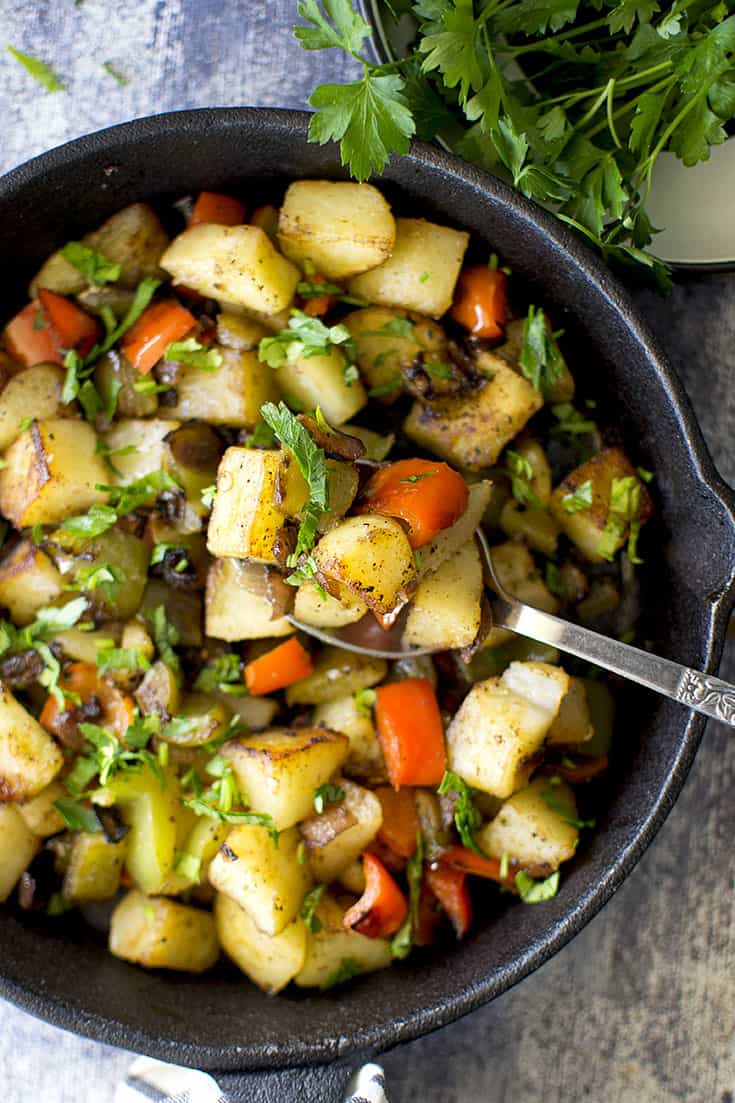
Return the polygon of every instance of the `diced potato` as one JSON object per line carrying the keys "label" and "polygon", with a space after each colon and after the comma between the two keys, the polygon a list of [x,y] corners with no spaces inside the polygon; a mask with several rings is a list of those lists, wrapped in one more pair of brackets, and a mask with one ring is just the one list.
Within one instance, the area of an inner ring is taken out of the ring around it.
{"label": "diced potato", "polygon": [[347,755],[348,739],[343,735],[320,728],[275,729],[229,742],[220,751],[230,762],[241,792],[252,811],[271,815],[278,830],[289,828],[313,812],[313,791],[329,780],[341,767]]}
{"label": "diced potato", "polygon": [[465,512],[454,524],[438,533],[436,537],[420,549],[418,571],[419,581],[437,570],[441,564],[453,556],[472,539],[474,533],[480,524],[491,497],[492,484],[485,480],[469,485],[469,495]]}
{"label": "diced potato", "polygon": [[472,471],[482,470],[495,464],[504,448],[544,404],[539,390],[497,358],[492,377],[478,388],[457,397],[444,399],[425,404],[419,401],[415,403],[404,423],[404,431],[411,440],[451,463]]}
{"label": "diced potato", "polygon": [[[146,419],[122,419],[114,423],[111,429],[102,435],[102,439],[109,449],[117,453],[110,458],[113,466],[109,471],[106,482],[115,485],[125,485],[164,467],[165,451],[164,438],[181,424],[159,418]],[[126,454],[121,451],[131,447],[135,450]]]}
{"label": "diced potato", "polygon": [[354,692],[320,704],[315,710],[313,716],[314,724],[343,734],[349,739],[349,747],[347,757],[342,768],[344,773],[349,776],[367,780],[373,783],[385,781],[387,775],[382,750],[371,715],[358,708]]}
{"label": "diced potato", "polygon": [[377,304],[407,309],[438,318],[449,309],[469,239],[469,234],[419,219],[398,218],[396,222],[396,238],[390,259],[371,271],[352,279],[349,284],[350,293]]}
{"label": "diced potato", "polygon": [[33,834],[14,804],[0,804],[0,904],[9,897],[23,873],[27,869],[40,845],[40,839]]}
{"label": "diced potato", "polygon": [[146,893],[153,894],[163,891],[173,868],[176,850],[178,818],[183,810],[179,800],[179,787],[175,775],[168,770],[165,783],[164,787],[149,769],[139,772],[121,772],[110,782],[108,789],[111,800],[118,805],[123,819],[130,828],[127,838],[128,845],[126,868],[135,883]]}
{"label": "diced potato", "polygon": [[533,876],[544,877],[555,871],[562,862],[573,857],[578,842],[578,829],[568,822],[556,809],[560,807],[568,811],[573,819],[576,815],[576,806],[573,791],[563,783],[551,786],[549,778],[541,777],[512,796],[503,805],[493,820],[477,833],[477,842],[489,856],[501,859],[504,853]]}
{"label": "diced potato", "polygon": [[547,734],[546,741],[548,745],[578,745],[591,739],[594,733],[594,729],[588,703],[584,680],[577,678],[571,678],[568,692],[562,700],[559,712]]}
{"label": "diced potato", "polygon": [[365,876],[362,861],[356,860],[343,870],[339,878],[339,883],[349,892],[359,896],[363,895],[365,888]]}
{"label": "diced potato", "polygon": [[508,797],[527,780],[528,773],[559,708],[561,701],[569,686],[569,677],[561,668],[538,662],[513,662],[501,677],[474,684],[447,729],[448,766],[470,785],[501,799]]}
{"label": "diced potato", "polygon": [[[317,881],[328,883],[337,878],[366,848],[375,837],[382,824],[383,816],[380,800],[370,791],[343,778],[339,783],[345,794],[344,799],[337,804],[330,805],[321,816],[314,816],[302,825],[310,867]],[[347,814],[349,825],[320,846],[309,841],[319,837],[317,821],[334,814],[335,809],[344,809]]]}
{"label": "diced potato", "polygon": [[207,636],[229,641],[285,636],[296,630],[285,617],[276,615],[273,604],[268,596],[267,569],[261,565],[236,559],[215,559],[210,566],[207,577],[205,600],[205,631]]}
{"label": "diced potato", "polygon": [[306,954],[306,927],[300,919],[295,919],[276,936],[269,936],[260,931],[248,914],[242,907],[223,893],[218,893],[215,902],[214,915],[219,940],[223,950],[252,982],[268,994],[274,994],[282,990],[303,967]]}
{"label": "diced potato", "polygon": [[263,404],[277,399],[278,390],[274,371],[259,360],[256,352],[220,347],[223,360],[222,366],[216,372],[204,372],[196,367],[181,365],[175,385],[176,401],[173,405],[161,407],[159,411],[162,417],[185,420],[199,420],[214,424],[223,424],[238,428],[253,429],[260,419],[260,409]]}
{"label": "diced potato", "polygon": [[77,903],[112,899],[117,893],[128,844],[126,837],[116,843],[109,842],[102,834],[78,833],[70,851],[62,889],[66,901]]}
{"label": "diced potato", "polygon": [[62,594],[63,582],[61,575],[47,555],[30,540],[24,539],[16,544],[0,563],[0,604],[7,608],[14,623],[19,626],[25,626],[33,621],[39,608],[52,604]]}
{"label": "diced potato", "polygon": [[257,350],[260,340],[269,335],[269,331],[262,323],[232,311],[223,310],[217,317],[217,338],[221,346],[240,351],[252,351]]}
{"label": "diced potato", "polygon": [[556,597],[549,591],[540,575],[532,556],[525,544],[515,541],[508,541],[502,544],[494,545],[490,550],[495,571],[502,586],[513,596],[534,607],[553,614],[559,611],[559,603]]}
{"label": "diced potato", "polygon": [[276,374],[277,383],[289,403],[310,411],[319,406],[328,422],[335,427],[347,421],[367,404],[367,395],[361,380],[356,380],[349,383],[345,381],[346,361],[340,347],[332,347],[326,354],[307,357],[303,356],[280,367]]}
{"label": "diced potato", "polygon": [[20,433],[20,421],[31,413],[38,419],[47,419],[72,414],[72,407],[64,407],[61,403],[61,395],[65,374],[63,369],[54,364],[40,363],[24,369],[10,378],[0,393],[0,452],[5,451]]}
{"label": "diced potato", "polygon": [[0,510],[18,529],[38,524],[54,524],[73,514],[84,512],[93,504],[104,501],[105,495],[95,489],[96,484],[106,484],[108,472],[102,458],[95,453],[97,438],[91,426],[85,422],[65,419],[52,419],[44,421],[35,421],[17,437],[6,453],[5,466],[0,472]]}
{"label": "diced potato", "polygon": [[120,645],[123,649],[131,649],[137,651],[146,659],[152,662],[155,651],[155,647],[150,635],[145,626],[136,620],[131,620],[124,625],[122,631]]}
{"label": "diced potato", "polygon": [[416,572],[414,556],[405,531],[396,520],[377,514],[347,518],[323,537],[314,548],[313,557],[320,575],[325,578],[337,597],[345,590],[356,596],[376,612],[387,615],[406,603]]}
{"label": "diced potato", "polygon": [[[80,240],[123,268],[118,283],[124,288],[135,289],[145,276],[161,276],[159,261],[168,244],[168,237],[154,212],[146,203],[135,203],[114,214],[98,229],[87,234]],[[80,270],[68,262],[59,251],[50,256],[30,284],[30,298],[35,297],[37,290],[42,287],[67,295],[78,294],[88,285]]]}
{"label": "diced potato", "polygon": [[150,968],[164,968],[195,973],[204,972],[215,964],[219,955],[219,948],[214,919],[209,912],[160,897],[150,897],[139,891],[130,891],[116,907],[111,918],[109,948],[113,956]]}
{"label": "diced potato", "polygon": [[192,864],[196,869],[196,876],[190,876],[177,865],[174,876],[181,879],[184,888],[207,882],[209,868],[213,859],[226,839],[231,829],[230,825],[207,817],[197,817],[194,825],[189,832],[181,852],[185,858],[193,860]]}
{"label": "diced potato", "polygon": [[483,570],[479,552],[474,542],[469,542],[435,571],[421,580],[411,602],[403,636],[404,643],[420,648],[453,649],[468,647],[474,642],[480,628],[483,590]]}
{"label": "diced potato", "polygon": [[285,487],[290,464],[288,455],[281,451],[268,451],[231,446],[225,453],[218,469],[217,490],[208,530],[208,549],[213,556],[252,559],[282,567],[292,547],[285,529],[286,516],[282,508]]}
{"label": "diced potato", "polygon": [[321,704],[375,685],[382,681],[387,672],[387,663],[383,659],[364,656],[333,646],[326,646],[319,651],[311,675],[286,688],[286,701],[288,705]]}
{"label": "diced potato", "polygon": [[[608,519],[611,492],[613,480],[636,476],[635,469],[621,448],[612,447],[603,450],[572,471],[554,491],[551,500],[551,510],[564,532],[589,562],[602,562],[604,557],[599,554],[598,547]],[[587,482],[591,482],[592,492],[592,501],[589,508],[570,513],[564,509],[564,500]],[[639,518],[642,524],[649,518],[652,508],[651,500],[645,488],[641,485],[639,511]],[[616,544],[616,550],[624,545],[628,537],[628,526],[621,526],[621,532]]]}
{"label": "diced potato", "polygon": [[23,801],[36,796],[49,785],[60,771],[63,764],[63,756],[55,741],[17,700],[6,686],[0,683],[0,801]]}
{"label": "diced potato", "polygon": [[291,305],[300,275],[298,269],[278,253],[267,233],[258,227],[250,225],[229,226],[201,223],[190,227],[177,236],[161,258],[161,264],[173,277],[175,282],[184,284],[205,296],[240,306],[259,315],[273,315]]}
{"label": "diced potato", "polygon": [[65,656],[72,660],[96,664],[99,650],[113,646],[118,646],[121,642],[121,626],[112,622],[107,622],[101,629],[94,631],[86,631],[74,628],[58,633],[54,640],[62,649]]}
{"label": "diced potato", "polygon": [[326,988],[358,973],[369,972],[387,967],[393,960],[389,940],[368,937],[353,930],[345,929],[342,922],[345,910],[331,895],[325,893],[315,913],[321,925],[317,933],[307,932],[306,958],[302,968],[295,978],[296,986]]}
{"label": "diced potato", "polygon": [[524,506],[511,498],[504,504],[499,517],[499,526],[508,537],[520,536],[535,550],[552,558],[556,553],[560,528],[559,524],[551,514],[545,510]]}
{"label": "diced potato", "polygon": [[68,796],[63,783],[57,779],[50,784],[34,797],[17,805],[18,810],[29,828],[35,835],[44,838],[61,832],[65,827],[65,821],[53,803]]}
{"label": "diced potato", "polygon": [[324,591],[320,592],[313,583],[307,582],[298,587],[296,591],[293,616],[304,624],[319,628],[333,628],[342,627],[360,620],[367,612],[367,607],[364,602],[352,598],[345,593],[339,601]]}
{"label": "diced potato", "polygon": [[258,731],[263,730],[271,726],[279,707],[277,700],[271,697],[262,697],[238,696],[222,692],[221,697],[222,702],[231,710],[232,714],[240,719],[245,727],[251,731]]}
{"label": "diced potato", "polygon": [[232,899],[246,911],[260,932],[273,937],[282,932],[298,914],[305,894],[312,883],[311,875],[305,864],[298,863],[297,852],[301,837],[295,827],[281,832],[276,845],[267,828],[255,825],[242,825],[234,828],[212,861],[209,870],[209,882],[220,892]]}
{"label": "diced potato", "polygon": [[357,365],[369,388],[390,388],[380,396],[382,401],[391,404],[402,394],[402,386],[390,387],[395,381],[402,382],[404,374],[420,361],[446,363],[448,356],[446,336],[441,326],[427,319],[415,319],[410,323],[410,336],[398,336],[390,330],[400,321],[407,322],[403,313],[380,307],[369,307],[354,311],[345,317],[344,322],[355,339]]}
{"label": "diced potato", "polygon": [[285,255],[303,268],[305,261],[310,261],[317,272],[331,280],[340,280],[376,267],[391,255],[396,236],[396,223],[382,194],[371,185],[363,183],[301,180],[291,183],[285,195],[278,222],[278,241]]}

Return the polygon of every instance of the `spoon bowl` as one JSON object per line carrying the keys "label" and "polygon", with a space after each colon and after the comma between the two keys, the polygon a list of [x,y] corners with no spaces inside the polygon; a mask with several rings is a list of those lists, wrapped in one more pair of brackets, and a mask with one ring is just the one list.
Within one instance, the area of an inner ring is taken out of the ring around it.
{"label": "spoon bowl", "polygon": [[[495,570],[489,545],[483,531],[477,528],[474,535],[481,553],[486,578],[489,578],[494,595],[491,599],[492,624],[589,662],[619,676],[642,685],[705,715],[735,727],[735,685],[617,640],[535,608],[518,600],[505,590]],[[340,629],[317,629],[288,615],[289,621],[301,631],[321,641],[355,653],[391,660],[439,653],[440,648],[411,648],[403,644],[403,631],[407,614],[407,608],[385,631],[369,613],[356,623]]]}

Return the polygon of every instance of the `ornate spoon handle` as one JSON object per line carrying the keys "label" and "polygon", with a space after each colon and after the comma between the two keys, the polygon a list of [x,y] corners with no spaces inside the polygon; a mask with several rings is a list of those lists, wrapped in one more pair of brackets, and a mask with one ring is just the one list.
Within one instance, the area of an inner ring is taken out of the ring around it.
{"label": "ornate spoon handle", "polygon": [[536,641],[550,645],[645,686],[709,717],[735,728],[735,685],[602,635],[519,602],[496,599],[493,603],[494,625],[508,628]]}

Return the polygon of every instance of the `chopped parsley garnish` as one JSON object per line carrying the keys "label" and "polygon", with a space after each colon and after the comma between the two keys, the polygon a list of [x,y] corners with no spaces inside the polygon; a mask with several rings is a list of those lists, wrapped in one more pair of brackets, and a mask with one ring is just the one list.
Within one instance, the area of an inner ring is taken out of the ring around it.
{"label": "chopped parsley garnish", "polygon": [[628,530],[628,555],[632,563],[639,564],[643,561],[637,556],[637,542],[640,531],[639,509],[642,485],[636,475],[612,479],[609,507],[605,527],[596,548],[598,554],[604,559],[612,560],[621,542]]}
{"label": "chopped parsley garnish", "polygon": [[309,552],[315,542],[317,527],[322,515],[329,507],[328,485],[326,459],[323,449],[317,446],[310,434],[284,403],[280,402],[278,406],[272,403],[266,403],[261,408],[261,415],[293,457],[301,474],[309,486],[309,499],[302,509],[303,519],[300,524],[295,551],[288,561],[288,566],[295,566],[302,552]]}
{"label": "chopped parsley garnish", "polygon": [[319,814],[323,813],[327,805],[338,802],[344,799],[346,795],[344,790],[341,786],[330,783],[326,783],[315,789],[313,796],[313,804],[316,812]]}
{"label": "chopped parsley garnish", "polygon": [[545,583],[547,588],[551,593],[561,597],[566,596],[566,589],[563,582],[560,570],[557,564],[548,559],[545,566]]}
{"label": "chopped parsley garnish", "polygon": [[50,68],[43,62],[8,45],[7,50],[26,70],[29,74],[49,92],[64,91],[64,86]]}
{"label": "chopped parsley garnish", "polygon": [[178,561],[173,569],[179,573],[183,573],[189,566],[186,550],[183,546],[170,542],[161,541],[155,545],[151,554],[150,566],[154,566],[162,563],[168,558],[177,558]]}
{"label": "chopped parsley garnish", "polygon": [[45,641],[75,626],[87,609],[87,598],[79,597],[59,607],[45,607],[38,610],[35,621],[23,628],[17,628],[9,621],[0,621],[0,656],[16,654],[35,649],[45,664],[39,679],[40,683],[53,695],[61,709],[65,709],[65,696],[58,684],[61,668],[58,660]]}
{"label": "chopped parsley garnish", "polygon": [[320,298],[326,296],[342,296],[344,289],[338,285],[328,282],[300,281],[297,285],[297,292],[303,298],[307,299]]}
{"label": "chopped parsley garnish", "polygon": [[324,991],[341,984],[345,983],[364,972],[364,966],[359,962],[350,958],[343,958],[340,962],[339,966],[325,980],[320,986],[320,990]]}
{"label": "chopped parsley garnish", "polygon": [[98,287],[115,282],[120,278],[122,267],[120,263],[114,262],[88,245],[78,241],[70,241],[61,250],[64,259],[80,271],[90,287]]}
{"label": "chopped parsley garnish", "polygon": [[109,495],[109,504],[94,504],[86,514],[68,518],[59,526],[61,530],[78,537],[89,538],[102,534],[116,524],[118,518],[149,504],[162,493],[170,491],[180,492],[181,487],[167,472],[160,470],[152,472],[133,482],[122,487],[96,484],[96,489]]}
{"label": "chopped parsley garnish", "polygon": [[141,281],[136,290],[132,304],[121,321],[116,325],[109,324],[108,331],[102,343],[95,346],[86,357],[84,363],[86,372],[91,372],[92,367],[98,358],[113,347],[118,341],[132,326],[142,314],[149,304],[161,281],[147,276]]}
{"label": "chopped parsley garnish", "polygon": [[222,352],[216,348],[209,348],[203,345],[193,337],[192,337],[169,344],[164,354],[164,360],[176,362],[210,372],[219,371],[224,361]]}
{"label": "chopped parsley garnish", "polygon": [[457,774],[450,771],[446,771],[437,791],[441,795],[454,795],[456,798],[454,806],[454,822],[462,844],[483,857],[487,856],[476,841],[475,834],[482,822],[482,818],[474,804],[470,787]]}
{"label": "chopped parsley garnish", "polygon": [[547,806],[567,823],[572,826],[578,828],[593,828],[597,822],[593,819],[583,820],[578,817],[573,807],[567,803],[557,795],[552,787],[542,792],[542,797]]}
{"label": "chopped parsley garnish", "polygon": [[551,406],[551,411],[558,423],[550,430],[554,434],[565,434],[573,436],[590,434],[596,431],[597,427],[595,422],[587,418],[570,403],[560,403]]}
{"label": "chopped parsley garnish", "polygon": [[564,374],[565,362],[557,343],[557,339],[563,331],[553,333],[548,329],[546,317],[542,308],[530,305],[524,326],[523,345],[519,360],[521,372],[537,390],[546,393]]}
{"label": "chopped parsley garnish", "polygon": [[264,338],[259,342],[258,351],[259,359],[275,369],[299,360],[328,354],[332,348],[340,348],[346,355],[348,364],[354,362],[354,341],[348,328],[342,324],[328,327],[319,319],[310,316],[301,311],[292,310],[287,327],[274,336]]}
{"label": "chopped parsley garnish", "polygon": [[323,896],[327,886],[324,884],[319,884],[304,895],[300,911],[300,916],[304,921],[307,928],[310,932],[316,934],[323,928],[321,922],[315,913]]}
{"label": "chopped parsley garnish", "polygon": [[134,672],[140,671],[144,672],[150,669],[150,662],[142,651],[134,648],[120,648],[115,647],[101,649],[97,654],[96,658],[100,676],[111,670],[124,670]]}
{"label": "chopped parsley garnish", "polygon": [[124,87],[129,84],[129,78],[120,72],[111,61],[105,61],[102,66],[105,72],[107,72],[120,87]]}
{"label": "chopped parsley garnish", "polygon": [[126,576],[121,568],[105,564],[97,565],[80,563],[75,568],[75,576],[74,583],[64,586],[66,590],[91,592],[100,588],[106,601],[114,605],[120,583],[124,581]]}
{"label": "chopped parsley garnish", "polygon": [[360,380],[360,375],[357,366],[353,363],[346,363],[343,369],[343,381],[348,387]]}
{"label": "chopped parsley garnish", "polygon": [[61,816],[68,828],[94,834],[102,832],[102,826],[96,813],[92,808],[88,808],[72,798],[61,798],[53,802],[54,806]]}
{"label": "chopped parsley garnish", "polygon": [[515,883],[520,897],[524,904],[533,904],[548,901],[557,895],[560,876],[558,870],[543,880],[534,880],[524,871],[520,871],[516,874]]}
{"label": "chopped parsley garnish", "polygon": [[451,365],[443,363],[427,361],[423,361],[421,366],[423,371],[431,377],[446,380],[453,378],[454,372]]}
{"label": "chopped parsley garnish", "polygon": [[400,959],[407,957],[413,947],[414,939],[419,923],[419,905],[421,885],[423,874],[424,848],[422,834],[418,832],[416,849],[412,857],[407,860],[405,872],[409,890],[409,908],[407,917],[403,924],[391,941],[391,951],[393,956]]}
{"label": "chopped parsley garnish", "polygon": [[180,641],[179,633],[175,626],[168,620],[164,605],[160,605],[148,612],[147,618],[152,630],[155,646],[161,660],[178,679],[181,672],[180,662],[174,648]]}
{"label": "chopped parsley garnish", "polygon": [[89,723],[79,723],[79,730],[86,739],[81,753],[65,780],[65,788],[74,797],[79,798],[93,779],[97,777],[99,786],[106,786],[119,771],[137,771],[147,768],[154,774],[163,789],[166,785],[166,778],[156,757],[147,747],[151,738],[158,728],[158,716],[142,718],[136,714],[134,723],[129,726],[125,734],[125,746],[113,732],[104,727]]}
{"label": "chopped parsley garnish", "polygon": [[414,325],[408,318],[396,317],[387,322],[377,330],[373,331],[363,331],[362,336],[394,337],[411,340],[414,336]]}
{"label": "chopped parsley garnish", "polygon": [[212,509],[216,497],[217,489],[215,484],[212,484],[202,489],[200,496],[201,502],[205,509]]}
{"label": "chopped parsley garnish", "polygon": [[591,508],[593,499],[593,488],[591,480],[588,480],[576,487],[574,491],[564,495],[561,500],[562,509],[567,513],[572,514],[582,511],[586,511]]}
{"label": "chopped parsley garnish", "polygon": [[505,455],[506,466],[511,476],[511,488],[513,496],[518,503],[525,506],[530,506],[536,509],[544,509],[543,504],[532,490],[531,485],[535,477],[535,471],[530,461],[524,455],[507,448]]}
{"label": "chopped parsley garnish", "polygon": [[425,479],[437,474],[437,471],[430,471],[422,473],[410,475],[400,480],[401,483],[410,484],[415,484]]}
{"label": "chopped parsley garnish", "polygon": [[304,554],[296,561],[296,555],[289,557],[289,565],[295,564],[295,568],[283,579],[288,585],[295,586],[310,583],[315,587],[320,598],[326,601],[330,597],[319,580],[316,563],[312,556]]}
{"label": "chopped parsley garnish", "polygon": [[241,666],[239,657],[233,653],[229,653],[211,660],[201,669],[194,684],[194,689],[204,693],[210,693],[218,690],[228,692],[234,687],[246,691],[242,678]]}
{"label": "chopped parsley garnish", "polygon": [[372,715],[372,710],[376,700],[376,694],[375,689],[367,688],[356,691],[354,698],[356,708],[359,713],[368,717]]}

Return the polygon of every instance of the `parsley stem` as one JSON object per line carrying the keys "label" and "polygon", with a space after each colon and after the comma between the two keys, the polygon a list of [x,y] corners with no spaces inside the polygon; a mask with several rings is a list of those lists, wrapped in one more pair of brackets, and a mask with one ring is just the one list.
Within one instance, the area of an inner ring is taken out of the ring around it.
{"label": "parsley stem", "polygon": [[[618,107],[613,114],[613,119],[617,119],[624,115],[638,104],[644,96],[657,92],[668,86],[672,86],[676,79],[675,75],[671,75],[655,83],[646,88],[630,100]],[[594,127],[585,132],[585,136],[589,139],[601,131],[606,129],[609,124],[607,119],[597,123]]]}
{"label": "parsley stem", "polygon": [[547,48],[549,43],[554,43],[564,41],[574,37],[578,37],[591,31],[608,26],[606,18],[601,18],[574,29],[541,39],[536,42],[517,47],[510,45],[504,46],[504,51],[516,55],[532,52],[544,52]]}
{"label": "parsley stem", "polygon": [[666,129],[652,151],[640,167],[642,172],[647,172],[653,165],[657,157],[662,151],[677,128],[690,112],[710,91],[710,86],[706,81],[701,88],[675,117]]}
{"label": "parsley stem", "polygon": [[[672,60],[668,60],[634,74],[616,80],[616,91],[624,88],[628,89],[642,83],[647,83],[650,77],[660,72],[671,69],[673,65]],[[559,104],[565,104],[571,107],[578,101],[597,95],[607,86],[599,85],[591,89],[573,93],[567,93],[547,99],[534,101],[534,106],[549,107]],[[655,85],[642,93],[656,90],[660,85]]]}

